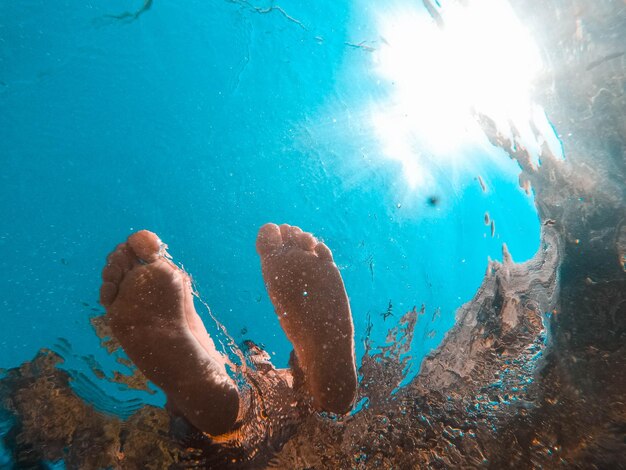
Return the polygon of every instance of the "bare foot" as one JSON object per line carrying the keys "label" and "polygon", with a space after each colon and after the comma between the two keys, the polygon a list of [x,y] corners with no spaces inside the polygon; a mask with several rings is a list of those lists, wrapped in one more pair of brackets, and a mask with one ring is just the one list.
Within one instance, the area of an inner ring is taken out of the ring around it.
{"label": "bare foot", "polygon": [[224,358],[216,349],[194,307],[190,280],[188,276],[164,256],[164,246],[154,233],[144,230],[131,235],[126,243],[122,243],[108,256],[106,265],[102,273],[103,282],[100,294],[100,301],[105,308],[113,333],[131,359],[148,378],[163,390],[176,409],[180,410],[189,421],[200,430],[213,435],[224,434],[233,428],[239,411],[239,397],[237,388],[226,372]]}
{"label": "bare foot", "polygon": [[266,224],[260,229],[257,240],[257,250],[260,255],[264,280],[282,326],[293,346],[300,366],[304,374],[306,385],[318,409],[338,413],[345,413],[350,410],[355,397],[357,382],[354,352],[354,330],[348,298],[338,269],[327,246],[299,228],[285,225]]}

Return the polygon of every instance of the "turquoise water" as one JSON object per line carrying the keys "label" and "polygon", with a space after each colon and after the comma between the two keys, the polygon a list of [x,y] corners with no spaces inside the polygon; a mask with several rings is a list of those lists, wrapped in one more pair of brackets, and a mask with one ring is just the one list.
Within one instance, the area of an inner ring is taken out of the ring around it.
{"label": "turquoise water", "polygon": [[[353,46],[376,34],[370,11],[355,2],[283,2],[279,4],[224,1],[157,1],[135,20],[106,17],[141,8],[143,1],[46,2],[0,2],[0,214],[1,292],[0,367],[13,367],[65,337],[77,356],[92,355],[107,369],[115,366],[90,327],[89,318],[101,311],[97,303],[100,274],[106,254],[132,231],[144,228],[157,232],[170,247],[170,252],[194,277],[200,294],[237,342],[248,338],[264,345],[279,366],[285,366],[291,348],[279,327],[263,285],[254,245],[257,229],[267,221],[297,225],[323,239],[333,251],[352,303],[358,354],[370,318],[373,338],[381,344],[387,331],[406,311],[424,304],[427,313],[418,323],[411,374],[417,372],[421,358],[438,344],[454,322],[454,310],[472,297],[484,276],[488,258],[500,259],[503,242],[517,262],[531,258],[539,245],[539,222],[531,198],[518,187],[516,164],[486,144],[465,147],[460,157],[477,165],[459,170],[434,157],[428,161],[438,184],[423,188],[410,188],[400,165],[385,157],[370,129],[365,110],[371,101],[384,102],[390,87],[375,75],[371,50]],[[486,210],[497,224],[494,238],[484,220]],[[107,393],[125,397],[123,390],[104,383]],[[489,189],[484,193],[476,178],[480,175]],[[486,164],[485,153],[499,164]],[[87,368],[70,361],[68,367]]]}

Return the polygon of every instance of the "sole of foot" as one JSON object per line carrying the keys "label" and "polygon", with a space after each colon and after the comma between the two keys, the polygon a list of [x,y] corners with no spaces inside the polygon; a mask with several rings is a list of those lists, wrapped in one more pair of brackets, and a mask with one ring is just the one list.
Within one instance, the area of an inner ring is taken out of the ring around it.
{"label": "sole of foot", "polygon": [[154,233],[143,230],[131,235],[125,243],[121,243],[108,257],[102,276],[103,282],[100,293],[101,304],[106,308],[106,314],[113,333],[129,357],[148,378],[165,392],[169,401],[198,429],[212,435],[221,435],[234,429],[239,411],[239,394],[236,386],[225,370],[225,358],[216,349],[194,307],[190,277],[165,256],[164,246]]}
{"label": "sole of foot", "polygon": [[342,414],[350,410],[356,395],[357,381],[354,351],[354,330],[348,298],[341,276],[328,247],[310,234],[295,226],[266,224],[259,231],[256,247],[261,259],[263,278],[282,327],[293,346],[299,366],[302,370],[306,386],[317,409]]}

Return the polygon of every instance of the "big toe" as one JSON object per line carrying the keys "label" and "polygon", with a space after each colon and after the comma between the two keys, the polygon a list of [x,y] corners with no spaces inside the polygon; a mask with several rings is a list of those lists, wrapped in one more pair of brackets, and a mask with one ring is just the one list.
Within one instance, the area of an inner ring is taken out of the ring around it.
{"label": "big toe", "polygon": [[156,234],[147,230],[142,230],[129,236],[128,241],[128,245],[139,259],[145,262],[151,262],[156,260],[159,256],[163,244]]}
{"label": "big toe", "polygon": [[267,223],[260,228],[258,234],[256,244],[256,248],[259,255],[264,256],[270,255],[283,246],[283,241],[280,228],[275,224],[271,223]]}

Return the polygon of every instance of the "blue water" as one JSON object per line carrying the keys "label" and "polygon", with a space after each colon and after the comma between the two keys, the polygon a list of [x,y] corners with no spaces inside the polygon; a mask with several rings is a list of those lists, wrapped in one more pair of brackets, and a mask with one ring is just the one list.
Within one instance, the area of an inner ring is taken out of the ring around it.
{"label": "blue water", "polygon": [[[104,16],[140,8],[144,1],[99,0],[88,2],[0,1],[0,245],[1,291],[0,367],[11,367],[31,358],[40,347],[52,347],[59,336],[68,340],[77,355],[92,354],[107,367],[114,367],[90,328],[89,317],[96,314],[100,273],[106,254],[132,231],[144,228],[157,232],[196,281],[200,294],[237,342],[248,338],[267,347],[277,365],[285,366],[290,350],[264,289],[254,245],[257,228],[268,221],[298,225],[322,238],[333,250],[351,300],[359,356],[368,318],[373,322],[373,336],[380,344],[387,329],[406,311],[424,304],[427,313],[420,321],[414,345],[413,374],[425,354],[437,345],[454,322],[454,310],[473,296],[482,279],[489,257],[500,260],[503,241],[517,262],[530,258],[538,248],[539,224],[532,198],[518,188],[516,163],[486,147],[469,148],[464,158],[475,159],[489,151],[502,160],[501,166],[485,167],[453,177],[450,168],[433,166],[439,185],[426,191],[410,190],[399,165],[379,155],[360,110],[373,99],[384,99],[385,92],[372,71],[371,53],[345,44],[360,42],[373,28],[368,15],[357,3],[280,1],[280,9],[266,10],[273,3],[259,2],[255,11],[247,2],[186,0],[158,1],[135,21],[118,21]],[[482,218],[486,210],[497,223],[494,238]],[[484,193],[475,178],[480,173],[489,189]],[[384,319],[391,302],[393,315]]]}

